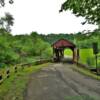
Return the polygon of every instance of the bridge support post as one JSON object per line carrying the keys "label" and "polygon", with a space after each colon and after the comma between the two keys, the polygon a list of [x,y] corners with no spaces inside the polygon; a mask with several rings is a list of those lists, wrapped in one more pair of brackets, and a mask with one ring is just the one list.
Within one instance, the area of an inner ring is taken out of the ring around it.
{"label": "bridge support post", "polygon": [[75,47],[73,50],[73,63],[76,62],[77,58],[77,49]]}

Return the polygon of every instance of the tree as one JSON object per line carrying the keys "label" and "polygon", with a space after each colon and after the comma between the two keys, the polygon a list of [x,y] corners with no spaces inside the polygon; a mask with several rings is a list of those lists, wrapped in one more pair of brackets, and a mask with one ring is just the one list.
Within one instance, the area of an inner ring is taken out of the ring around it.
{"label": "tree", "polygon": [[34,43],[36,43],[36,42],[39,37],[38,33],[36,32],[31,32],[31,34],[30,35]]}
{"label": "tree", "polygon": [[3,17],[1,17],[0,22],[0,28],[4,28],[4,24]]}
{"label": "tree", "polygon": [[[5,6],[5,0],[0,0],[0,6],[3,7]],[[12,0],[7,1],[11,4],[15,1]]]}
{"label": "tree", "polygon": [[9,13],[5,13],[5,22],[7,23],[6,28],[6,29],[9,33],[11,31],[10,26],[13,26],[14,22],[14,20],[13,16]]}
{"label": "tree", "polygon": [[5,15],[6,16],[2,17],[1,16],[0,23],[1,28],[3,28],[7,30],[7,32],[10,32],[11,30],[11,28],[9,27],[13,26],[14,22],[14,20],[13,16],[9,13],[5,13]]}
{"label": "tree", "polygon": [[60,12],[64,11],[63,10],[67,11],[65,10],[71,10],[76,16],[80,16],[85,17],[86,21],[82,23],[83,25],[87,22],[91,24],[95,24],[100,25],[100,0],[68,0],[66,1],[62,4]]}

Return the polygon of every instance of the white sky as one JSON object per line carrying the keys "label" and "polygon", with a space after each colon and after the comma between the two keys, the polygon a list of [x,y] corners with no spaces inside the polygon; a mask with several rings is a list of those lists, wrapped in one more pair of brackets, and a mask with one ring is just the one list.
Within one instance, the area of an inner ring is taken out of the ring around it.
{"label": "white sky", "polygon": [[38,31],[36,32],[44,34],[51,33],[73,33],[85,30],[92,30],[96,28],[96,26],[92,25],[81,25],[81,22],[84,21],[84,18],[78,18],[76,17],[69,11],[61,13],[59,13],[59,12],[61,5],[65,0],[19,0],[13,0],[15,1],[13,5],[11,5],[7,4],[5,8],[0,8],[0,12],[2,16],[4,12],[9,12],[14,16],[15,20],[14,22],[15,22],[14,26],[12,28],[12,34],[24,34],[29,33],[33,31]]}

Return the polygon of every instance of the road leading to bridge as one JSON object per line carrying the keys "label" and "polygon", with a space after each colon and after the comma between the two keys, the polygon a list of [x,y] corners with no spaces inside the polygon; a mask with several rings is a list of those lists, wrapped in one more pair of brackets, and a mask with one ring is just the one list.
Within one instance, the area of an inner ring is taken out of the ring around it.
{"label": "road leading to bridge", "polygon": [[79,74],[81,73],[76,72],[71,68],[75,66],[76,65],[68,64],[64,64],[60,63],[58,64],[51,64],[47,67],[42,69],[40,72],[34,73],[31,76],[24,96],[25,100],[100,100],[100,81],[98,81],[89,77]]}

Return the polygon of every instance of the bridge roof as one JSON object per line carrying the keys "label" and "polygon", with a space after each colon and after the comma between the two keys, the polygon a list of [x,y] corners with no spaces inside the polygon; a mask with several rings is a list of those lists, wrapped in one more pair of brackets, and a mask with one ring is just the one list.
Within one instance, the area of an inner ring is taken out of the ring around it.
{"label": "bridge roof", "polygon": [[76,46],[76,45],[69,41],[65,39],[61,39],[52,44],[52,47],[55,48],[59,49],[60,48],[68,48],[66,47],[71,48],[75,48]]}

